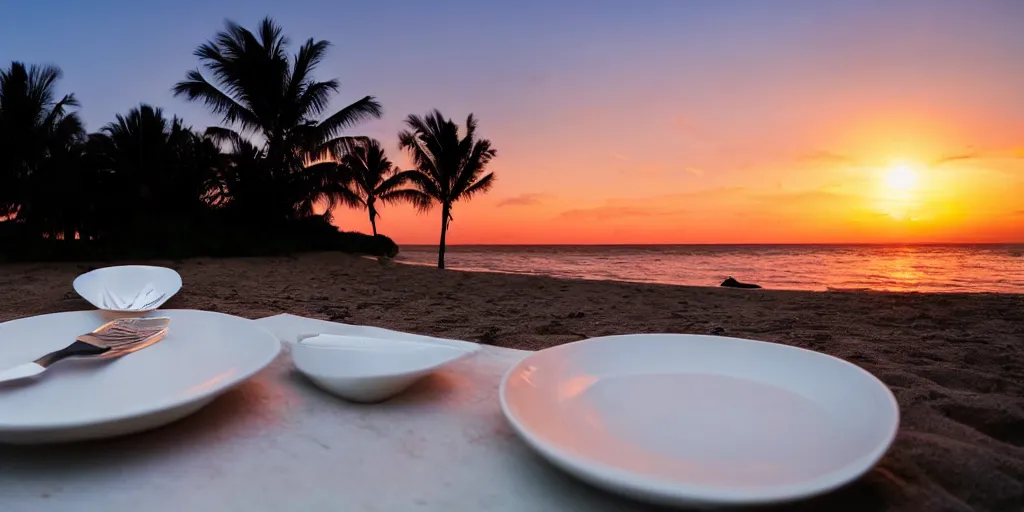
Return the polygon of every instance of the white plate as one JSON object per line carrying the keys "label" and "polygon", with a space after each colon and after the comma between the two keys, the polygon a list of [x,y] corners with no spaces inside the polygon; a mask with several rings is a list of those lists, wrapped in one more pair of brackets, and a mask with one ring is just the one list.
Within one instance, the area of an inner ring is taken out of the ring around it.
{"label": "white plate", "polygon": [[779,344],[713,336],[660,334],[604,337],[558,346],[532,354],[510,369],[501,382],[500,397],[504,414],[520,436],[550,462],[592,484],[634,498],[669,505],[732,505],[780,502],[803,498],[832,490],[861,476],[881,458],[894,439],[900,415],[891,391],[870,373],[848,362],[824,354]]}
{"label": "white plate", "polygon": [[[126,311],[143,312],[155,310],[177,293],[182,288],[182,279],[175,270],[163,267],[135,265],[99,268],[81,275],[74,280],[73,285],[76,292],[98,309],[110,311]],[[102,299],[105,288],[121,298],[130,300],[138,295],[146,286],[152,284],[157,294],[164,294],[164,297],[145,310],[129,310],[104,306]]]}
{"label": "white plate", "polygon": [[[69,441],[116,436],[161,426],[191,414],[224,392],[247,379],[273,361],[280,349],[280,342],[266,330],[246,319],[213,312],[185,310],[167,310],[157,314],[172,318],[167,336],[156,344],[120,358],[102,361],[82,359],[58,362],[32,381],[0,385],[0,442],[23,444]],[[15,366],[71,344],[76,335],[89,332],[104,323],[101,313],[94,311],[79,311],[38,316],[0,323],[0,368]]]}

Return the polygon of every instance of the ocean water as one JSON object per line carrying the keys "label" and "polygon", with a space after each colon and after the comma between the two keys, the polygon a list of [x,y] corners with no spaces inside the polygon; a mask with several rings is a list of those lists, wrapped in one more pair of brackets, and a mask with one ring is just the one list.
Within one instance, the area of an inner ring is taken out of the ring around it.
{"label": "ocean water", "polygon": [[[706,286],[717,286],[728,276],[774,289],[815,290],[869,290],[936,292],[997,292],[1024,293],[1024,244],[990,245],[680,245],[636,246],[454,246],[447,248],[446,267],[463,270],[531,274],[570,278]],[[437,248],[429,246],[403,246],[397,260],[405,264],[436,265]]]}

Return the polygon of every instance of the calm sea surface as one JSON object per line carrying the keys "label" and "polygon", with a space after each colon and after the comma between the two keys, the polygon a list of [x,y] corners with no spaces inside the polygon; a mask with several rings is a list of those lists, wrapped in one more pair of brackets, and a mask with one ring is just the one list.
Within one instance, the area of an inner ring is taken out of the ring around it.
{"label": "calm sea surface", "polygon": [[[1003,292],[1024,293],[1024,244],[997,245],[923,245],[901,246],[864,245],[721,245],[631,246],[454,246],[448,248],[446,263],[452,269],[545,275],[558,277],[706,286],[716,286],[728,276],[776,289],[825,290],[879,290],[933,292]],[[405,263],[436,265],[436,246],[404,246],[397,260]]]}

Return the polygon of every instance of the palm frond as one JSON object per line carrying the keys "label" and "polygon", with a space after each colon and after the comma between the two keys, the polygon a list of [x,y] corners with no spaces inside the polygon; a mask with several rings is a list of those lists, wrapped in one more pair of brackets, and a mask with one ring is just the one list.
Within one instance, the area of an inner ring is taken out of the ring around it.
{"label": "palm frond", "polygon": [[388,204],[409,203],[419,212],[426,212],[431,210],[434,204],[433,198],[419,190],[411,189],[402,189],[389,192],[388,194],[380,196],[380,200]]}
{"label": "palm frond", "polygon": [[304,84],[298,88],[299,92],[295,107],[296,123],[307,119],[318,116],[326,109],[330,102],[330,95],[338,91],[338,82],[334,80],[323,82],[316,82]]}
{"label": "palm frond", "polygon": [[310,196],[317,196],[331,201],[332,205],[341,204],[356,206],[363,204],[362,199],[348,187],[351,178],[346,174],[343,168],[334,162],[323,162],[306,167],[296,178],[304,183],[308,191],[305,195]]}
{"label": "palm frond", "polygon": [[61,132],[65,137],[78,139],[77,132],[81,132],[84,137],[84,128],[79,118],[76,115],[67,113],[67,107],[79,106],[73,95],[68,94],[59,101],[51,106],[50,111],[43,122],[43,128],[55,131],[57,127],[67,120],[75,126],[70,127],[66,126]]}
{"label": "palm frond", "polygon": [[253,112],[230,96],[206,80],[198,70],[193,70],[188,73],[185,81],[178,82],[173,89],[174,96],[184,96],[190,100],[202,100],[214,113],[222,115],[226,123],[237,123],[245,129],[258,129],[261,125],[260,119]]}
{"label": "palm frond", "polygon": [[408,171],[396,172],[396,169],[392,168],[390,172],[392,173],[377,184],[375,190],[378,195],[382,196],[392,191],[400,188],[409,183],[410,179],[409,173],[414,173],[418,171]]}
{"label": "palm frond", "polygon": [[430,176],[421,172],[413,171],[408,176],[408,180],[409,184],[427,196],[431,197],[434,201],[443,202],[448,199],[443,193],[438,183]]}
{"label": "palm frond", "polygon": [[341,159],[347,154],[357,148],[366,143],[370,139],[364,136],[342,136],[329,140],[309,149],[309,159],[315,161],[327,158],[337,160]]}
{"label": "palm frond", "polygon": [[54,66],[32,66],[28,68],[27,85],[32,98],[39,104],[44,105],[49,105],[53,103],[54,88],[56,83],[63,75],[62,71],[58,68]]}
{"label": "palm frond", "polygon": [[430,175],[436,181],[440,181],[440,170],[434,155],[426,146],[421,139],[416,133],[407,131],[399,132],[399,144],[401,148],[407,151],[410,155],[416,168],[421,172]]}
{"label": "palm frond", "polygon": [[460,196],[468,199],[472,198],[475,194],[488,191],[493,185],[496,180],[494,173],[489,173],[468,187],[466,189]]}
{"label": "palm frond", "polygon": [[380,103],[373,96],[367,96],[334,113],[326,119],[319,123],[319,128],[323,139],[332,139],[342,130],[351,127],[360,122],[367,120],[380,118],[383,111]]}
{"label": "palm frond", "polygon": [[85,139],[84,125],[77,114],[73,113],[62,117],[56,124],[53,131],[53,143],[63,148],[68,148],[77,144],[83,143]]}
{"label": "palm frond", "polygon": [[452,187],[452,191],[453,195],[458,196],[476,181],[492,158],[496,155],[496,151],[491,148],[491,144],[489,140],[484,139],[476,141],[472,145],[468,153],[462,159],[459,166],[459,170]]}
{"label": "palm frond", "polygon": [[337,92],[338,84],[336,80],[331,80],[324,82],[315,82],[310,78],[313,71],[323,59],[330,44],[326,41],[315,41],[311,37],[299,50],[295,56],[286,97],[291,98],[299,98],[296,114],[296,122],[305,118],[319,115],[329,103],[329,97],[331,93]]}
{"label": "palm frond", "polygon": [[52,125],[60,118],[64,116],[68,107],[76,107],[80,106],[78,102],[72,94],[67,94],[62,99],[51,106],[49,114],[44,122],[44,125]]}
{"label": "palm frond", "polygon": [[283,56],[284,48],[286,48],[290,42],[288,38],[283,35],[283,29],[273,19],[268,16],[261,20],[258,31],[260,35],[260,44],[266,48],[268,56],[276,58]]}
{"label": "palm frond", "polygon": [[[406,123],[412,130],[412,139],[419,148],[418,153],[413,155],[417,160],[417,167],[424,171],[420,157],[428,157],[435,174],[440,175],[441,168],[445,167],[443,160],[451,153],[444,148],[454,148],[456,142],[449,140],[457,135],[457,128],[454,123],[446,122],[440,112],[436,109],[422,118],[413,114],[407,117]],[[406,148],[409,140],[400,134],[400,144]]]}
{"label": "palm frond", "polygon": [[252,144],[247,139],[237,132],[228,128],[212,126],[205,129],[205,136],[211,139],[218,144],[230,144],[234,152],[239,152],[244,146]]}

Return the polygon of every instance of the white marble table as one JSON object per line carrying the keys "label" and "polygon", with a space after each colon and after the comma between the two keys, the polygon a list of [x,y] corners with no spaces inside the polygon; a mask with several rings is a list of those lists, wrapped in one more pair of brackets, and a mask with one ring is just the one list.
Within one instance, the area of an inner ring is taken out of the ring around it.
{"label": "white marble table", "polygon": [[[319,391],[293,370],[287,346],[270,368],[189,418],[154,431],[118,439],[62,446],[36,447],[0,447],[0,511],[281,511],[614,511],[650,509],[589,488],[547,465],[513,435],[501,414],[496,392],[502,373],[529,352],[486,346],[479,354],[423,380],[410,391],[390,401],[374,405],[353,405]],[[343,325],[280,314],[257,321],[286,340],[306,331],[344,333]]]}

